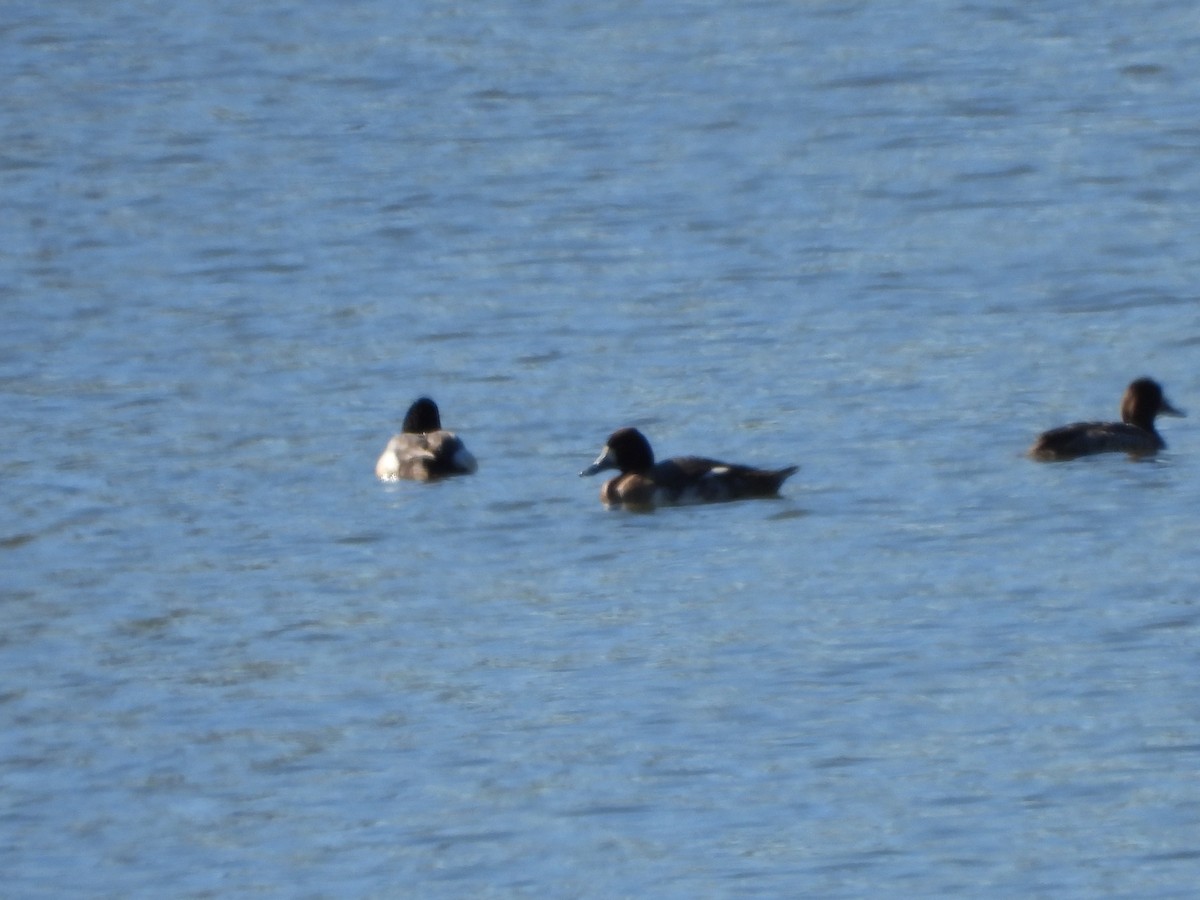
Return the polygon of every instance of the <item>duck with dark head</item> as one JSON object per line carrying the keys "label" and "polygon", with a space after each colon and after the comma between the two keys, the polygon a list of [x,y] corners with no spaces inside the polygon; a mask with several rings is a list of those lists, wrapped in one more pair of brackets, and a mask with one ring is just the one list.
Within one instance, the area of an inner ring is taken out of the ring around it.
{"label": "duck with dark head", "polygon": [[427,397],[421,397],[410,406],[403,421],[401,433],[391,438],[377,462],[375,471],[378,478],[389,481],[403,479],[422,481],[430,481],[452,476],[474,473],[477,468],[476,460],[455,433],[442,429],[439,410],[436,404]]}
{"label": "duck with dark head", "polygon": [[764,469],[692,456],[672,458],[656,463],[649,441],[636,428],[625,427],[611,434],[597,459],[580,473],[581,478],[606,470],[616,470],[619,474],[605,482],[599,495],[606,505],[644,509],[657,506],[708,503],[777,496],[782,483],[799,469],[795,466],[776,469]]}
{"label": "duck with dark head", "polygon": [[1172,405],[1166,398],[1160,383],[1144,376],[1132,382],[1127,388],[1121,402],[1121,422],[1078,422],[1043,432],[1028,452],[1033,459],[1041,461],[1061,461],[1108,452],[1123,452],[1135,457],[1152,456],[1167,446],[1155,428],[1155,420],[1158,415],[1183,417],[1184,413]]}

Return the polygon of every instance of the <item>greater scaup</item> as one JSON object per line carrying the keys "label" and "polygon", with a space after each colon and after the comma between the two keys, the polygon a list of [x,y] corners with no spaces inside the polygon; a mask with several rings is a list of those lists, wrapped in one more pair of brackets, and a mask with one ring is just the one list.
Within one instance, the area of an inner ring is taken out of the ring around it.
{"label": "greater scaup", "polygon": [[601,489],[600,496],[604,504],[646,508],[661,505],[720,502],[748,498],[776,496],[782,483],[798,470],[797,466],[768,470],[697,457],[672,458],[656,464],[651,446],[643,434],[635,428],[625,427],[611,434],[596,461],[580,473],[581,477],[593,475],[603,470],[616,469],[620,474],[608,480]]}
{"label": "greater scaup", "polygon": [[405,479],[426,481],[476,472],[476,461],[456,434],[441,429],[440,415],[437,405],[428,397],[421,397],[410,406],[403,421],[401,433],[391,438],[376,464],[376,476],[383,480]]}
{"label": "greater scaup", "polygon": [[1167,400],[1159,383],[1146,377],[1132,381],[1121,400],[1121,423],[1085,422],[1066,425],[1041,434],[1028,453],[1031,457],[1040,461],[1070,460],[1083,456],[1107,452],[1123,452],[1135,456],[1151,456],[1167,446],[1153,425],[1157,415],[1184,416],[1183,412],[1171,405]]}

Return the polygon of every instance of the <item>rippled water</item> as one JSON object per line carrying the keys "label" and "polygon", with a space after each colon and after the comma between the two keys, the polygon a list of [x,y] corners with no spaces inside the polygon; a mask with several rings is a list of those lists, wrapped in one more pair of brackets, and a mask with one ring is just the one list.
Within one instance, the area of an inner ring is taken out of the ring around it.
{"label": "rippled water", "polygon": [[[1191,896],[1200,874],[1200,765],[1197,376],[1200,173],[1200,15],[1186,3],[1122,4],[889,3],[391,4],[339,4],[15,4],[4,11],[0,249],[2,444],[0,695],[0,859],[7,896]],[[660,452],[802,467],[778,500],[630,515],[601,508],[598,481],[575,478],[617,425],[638,424]],[[1110,458],[1037,466],[1021,456],[1037,431],[1075,419],[1113,417],[1126,382],[1151,373],[1194,418],[1162,423],[1170,450],[1153,463]],[[429,392],[481,462],[478,476],[437,485],[377,484],[371,467],[409,401]]]}

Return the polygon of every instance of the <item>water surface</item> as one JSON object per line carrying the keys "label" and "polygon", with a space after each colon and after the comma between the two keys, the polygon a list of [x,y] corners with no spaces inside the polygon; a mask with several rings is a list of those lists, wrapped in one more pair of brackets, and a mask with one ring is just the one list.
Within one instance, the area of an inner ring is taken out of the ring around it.
{"label": "water surface", "polygon": [[[1163,423],[1170,450],[1151,463],[1112,457],[1037,466],[1021,456],[1038,431],[1073,420],[1113,417],[1126,382],[1152,373],[1178,405],[1200,412],[1194,275],[1198,268],[1200,17],[1174,0],[1130,14],[1120,3],[933,3],[921,10],[894,3],[615,4],[604,9],[504,2],[472,7],[366,1],[339,6],[209,3],[156,11],[132,2],[13,7],[4,14],[1,301],[3,635],[0,639],[0,858],[10,896],[1191,896],[1199,875],[1196,520],[1200,479],[1194,418]],[[599,481],[575,478],[616,426],[638,425],[660,452],[802,467],[778,500],[627,515],[598,504]],[[429,392],[481,462],[478,476],[437,485],[377,484],[372,464],[412,398]]]}

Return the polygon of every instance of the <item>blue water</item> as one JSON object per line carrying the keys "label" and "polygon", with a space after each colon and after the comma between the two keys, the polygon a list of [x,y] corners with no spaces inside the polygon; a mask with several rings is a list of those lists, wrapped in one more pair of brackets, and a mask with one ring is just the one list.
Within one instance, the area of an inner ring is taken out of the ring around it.
{"label": "blue water", "polygon": [[[120,896],[635,897],[1193,896],[1200,874],[1200,577],[1199,308],[1194,284],[1200,267],[1200,12],[1180,0],[1131,7],[1117,3],[615,3],[192,3],[161,7],[126,2],[7,5],[4,10],[0,247],[0,465],[7,501],[0,509],[0,861],[6,897]],[[642,427],[661,456],[695,453],[762,465],[801,464],[780,499],[634,515],[602,508],[598,480],[575,477],[618,425]],[[1170,449],[1151,463],[1112,457],[1041,466],[1021,456],[1038,431],[1076,419],[1113,418],[1125,384],[1150,373],[1193,418],[1161,423]],[[433,485],[377,483],[372,465],[412,398],[429,393],[481,463],[478,476]]]}

